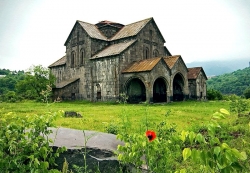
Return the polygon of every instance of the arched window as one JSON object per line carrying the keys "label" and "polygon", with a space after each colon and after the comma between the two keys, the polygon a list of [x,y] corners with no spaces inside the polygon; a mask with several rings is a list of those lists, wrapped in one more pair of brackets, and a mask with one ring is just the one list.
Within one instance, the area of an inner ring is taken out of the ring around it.
{"label": "arched window", "polygon": [[149,50],[146,46],[144,49],[144,57],[145,59],[149,58]]}
{"label": "arched window", "polygon": [[71,67],[74,67],[75,65],[75,52],[72,52],[71,55]]}
{"label": "arched window", "polygon": [[159,55],[159,53],[157,49],[156,48],[153,52],[153,57],[158,57]]}
{"label": "arched window", "polygon": [[81,48],[80,55],[80,66],[81,66],[85,65],[84,52],[83,48],[82,50]]}

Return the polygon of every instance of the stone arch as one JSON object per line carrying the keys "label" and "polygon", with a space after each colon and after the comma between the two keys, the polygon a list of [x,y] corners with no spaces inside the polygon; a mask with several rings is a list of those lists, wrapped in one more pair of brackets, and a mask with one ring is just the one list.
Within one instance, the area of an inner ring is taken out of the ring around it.
{"label": "stone arch", "polygon": [[182,101],[184,98],[184,90],[185,82],[184,78],[182,74],[178,72],[178,73],[175,74],[173,80],[173,101]]}
{"label": "stone arch", "polygon": [[128,97],[128,102],[131,103],[137,103],[146,101],[146,89],[145,85],[142,80],[138,77],[132,77],[134,78],[130,78],[126,83],[125,86],[125,90]]}
{"label": "stone arch", "polygon": [[153,87],[153,102],[157,103],[158,102],[167,102],[167,81],[162,77],[157,78],[154,82]]}

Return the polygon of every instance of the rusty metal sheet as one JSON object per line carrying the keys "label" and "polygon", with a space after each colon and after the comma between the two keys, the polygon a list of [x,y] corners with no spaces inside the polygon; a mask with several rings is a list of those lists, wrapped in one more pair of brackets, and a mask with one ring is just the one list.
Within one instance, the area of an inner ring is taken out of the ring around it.
{"label": "rusty metal sheet", "polygon": [[202,68],[200,67],[194,67],[192,68],[188,68],[188,73],[187,77],[188,75],[188,79],[197,79],[198,76],[201,71]]}
{"label": "rusty metal sheet", "polygon": [[121,72],[123,73],[139,72],[145,71],[149,71],[152,70],[155,66],[161,59],[162,58],[158,57],[156,58],[152,58],[139,61],[136,62],[126,68]]}
{"label": "rusty metal sheet", "polygon": [[133,36],[135,36],[152,18],[147,18],[149,19],[145,19],[141,21],[140,21],[127,25],[126,25],[115,35],[111,38],[111,41],[119,39],[128,37]]}
{"label": "rusty metal sheet", "polygon": [[103,50],[92,57],[89,59],[95,59],[103,57],[111,56],[120,54],[122,52],[136,41],[137,40],[131,40],[126,42],[125,42],[111,45]]}
{"label": "rusty metal sheet", "polygon": [[179,58],[180,56],[181,55],[176,55],[174,56],[170,56],[164,57],[164,60],[170,69],[172,69],[172,68],[175,64]]}

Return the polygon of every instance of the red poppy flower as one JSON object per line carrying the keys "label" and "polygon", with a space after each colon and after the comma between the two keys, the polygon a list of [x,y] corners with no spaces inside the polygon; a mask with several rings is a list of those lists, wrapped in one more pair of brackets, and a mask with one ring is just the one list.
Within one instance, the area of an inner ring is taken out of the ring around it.
{"label": "red poppy flower", "polygon": [[146,132],[146,137],[148,138],[149,142],[153,141],[156,137],[156,133],[153,131],[149,130],[147,131]]}

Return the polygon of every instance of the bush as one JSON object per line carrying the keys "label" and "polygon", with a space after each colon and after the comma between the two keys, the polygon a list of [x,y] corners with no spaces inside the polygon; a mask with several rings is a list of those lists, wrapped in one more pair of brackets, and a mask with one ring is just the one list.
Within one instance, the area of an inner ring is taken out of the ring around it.
{"label": "bush", "polygon": [[210,100],[222,100],[223,98],[223,96],[220,91],[218,91],[214,89],[208,89],[207,92],[207,99]]}

